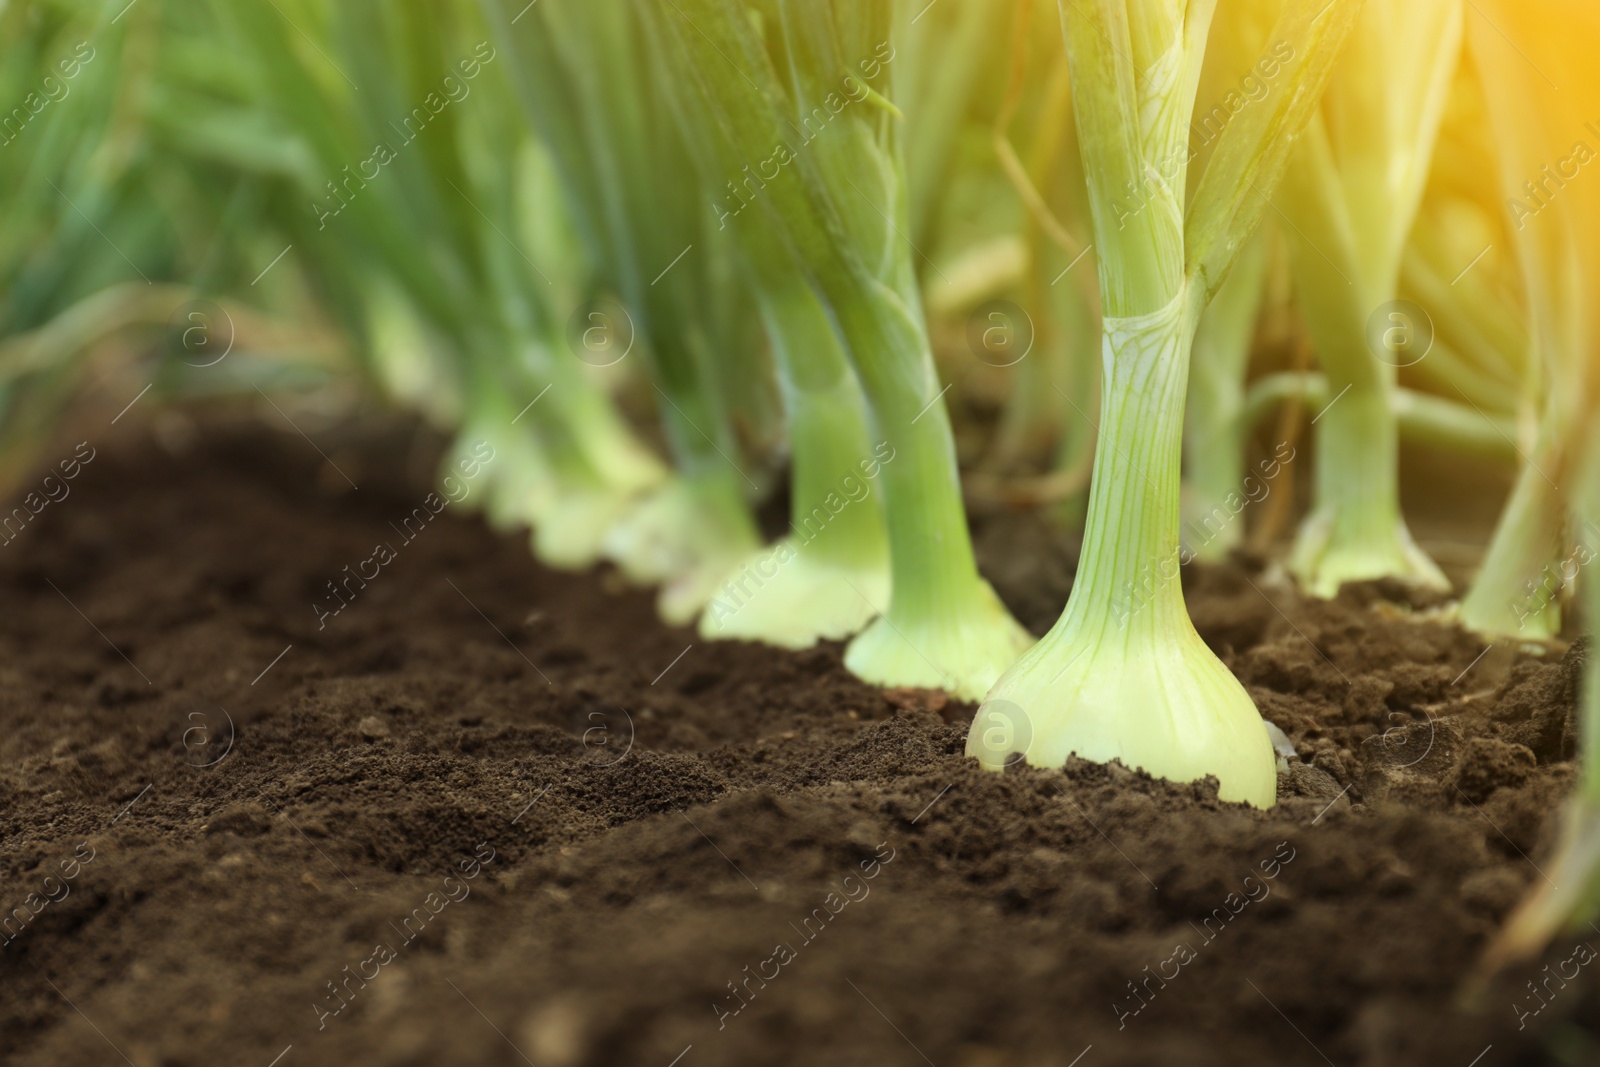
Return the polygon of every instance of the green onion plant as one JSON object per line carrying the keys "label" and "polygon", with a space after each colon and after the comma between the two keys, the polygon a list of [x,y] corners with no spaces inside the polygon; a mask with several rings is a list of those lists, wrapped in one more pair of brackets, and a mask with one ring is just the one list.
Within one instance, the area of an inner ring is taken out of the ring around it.
{"label": "green onion plant", "polygon": [[1187,781],[1214,774],[1224,798],[1270,807],[1276,795],[1275,757],[1268,735],[1245,689],[1198,636],[1187,614],[1177,576],[1184,399],[1193,340],[1199,319],[1258,224],[1287,161],[1288,149],[1308,122],[1359,4],[1291,3],[1273,33],[1292,48],[1276,93],[1232,117],[1191,197],[1186,194],[1190,122],[1213,10],[1210,3],[1063,0],[1061,7],[1080,144],[1089,185],[1103,306],[1103,397],[1083,553],[1066,611],[1050,633],[1010,668],[988,694],[968,740],[967,751],[988,766],[1002,768],[1018,749],[1035,765],[1060,766],[1071,755],[1099,761],[1119,760],[1158,776]]}
{"label": "green onion plant", "polygon": [[1397,426],[1391,397],[1400,364],[1411,361],[1423,327],[1395,303],[1404,251],[1429,172],[1432,152],[1461,51],[1464,7],[1459,0],[1367,0],[1344,58],[1292,164],[1279,198],[1306,325],[1335,398],[1316,418],[1317,461],[1312,509],[1302,526],[1289,559],[1290,571],[1316,596],[1333,596],[1344,582],[1396,578],[1439,589],[1449,589],[1442,571],[1414,542],[1400,509]]}

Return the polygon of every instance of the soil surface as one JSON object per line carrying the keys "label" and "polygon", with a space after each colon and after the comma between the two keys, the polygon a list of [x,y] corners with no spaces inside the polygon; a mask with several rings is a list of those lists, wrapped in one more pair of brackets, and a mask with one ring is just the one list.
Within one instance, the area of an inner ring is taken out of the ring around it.
{"label": "soil surface", "polygon": [[[656,622],[651,598],[608,573],[557,574],[536,565],[522,536],[499,536],[454,504],[408,539],[397,529],[426,496],[433,455],[401,436],[378,442],[164,418],[73,435],[50,466],[88,437],[95,458],[0,554],[0,915],[0,1061],[15,1065],[522,1065],[573,1067],[803,1064],[1022,1067],[1172,1064],[1498,1067],[1600,1060],[1595,973],[1560,980],[1579,944],[1565,942],[1464,1005],[1459,993],[1487,937],[1540,871],[1558,803],[1571,787],[1576,649],[1490,649],[1390,588],[1352,589],[1334,603],[1308,602],[1258,563],[1192,568],[1186,579],[1195,622],[1297,749],[1270,813],[1219,802],[1207,783],[1179,785],[1099,764],[981,774],[961,753],[973,709],[922,693],[881,693],[844,673],[837,646],[798,653],[705,641]],[[977,537],[987,571],[1021,618],[1039,630],[1055,619],[1071,583],[1072,548],[1027,515],[986,518]],[[364,568],[381,542],[395,551],[373,579],[334,601],[327,585]]]}

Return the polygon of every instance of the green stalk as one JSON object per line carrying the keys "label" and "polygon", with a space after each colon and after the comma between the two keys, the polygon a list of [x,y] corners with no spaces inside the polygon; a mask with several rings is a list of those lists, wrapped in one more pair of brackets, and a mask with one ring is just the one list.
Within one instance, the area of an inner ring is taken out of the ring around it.
{"label": "green stalk", "polygon": [[[1551,214],[1512,226],[1524,281],[1533,352],[1537,359],[1523,377],[1540,395],[1540,426],[1533,455],[1525,458],[1512,494],[1497,525],[1480,570],[1461,606],[1462,623],[1487,635],[1547,639],[1560,634],[1562,597],[1570,581],[1559,570],[1572,500],[1558,488],[1572,476],[1574,453],[1591,413],[1574,400],[1593,376],[1594,321],[1580,310],[1592,301],[1594,196],[1580,189],[1557,201]],[[1583,114],[1533,103],[1533,95],[1505,70],[1503,54],[1474,41],[1486,81],[1501,83],[1486,93],[1493,128],[1501,139],[1500,185],[1509,198],[1520,196],[1523,172],[1543,159],[1554,139],[1527,120],[1528,112],[1543,113],[1546,122],[1576,122]]]}
{"label": "green stalk", "polygon": [[[1359,288],[1347,276],[1355,270],[1354,257],[1345,257],[1343,272],[1310,244],[1316,238],[1292,239],[1292,255],[1309,331],[1316,345],[1332,399],[1328,407],[1317,415],[1314,430],[1318,460],[1315,473],[1313,508],[1302,524],[1289,559],[1289,568],[1314,596],[1333,597],[1344,582],[1399,576],[1428,587],[1448,589],[1448,579],[1414,543],[1400,510],[1398,429],[1393,399],[1397,384],[1396,365],[1380,360],[1368,347],[1366,310],[1381,305],[1394,286],[1380,281],[1371,289]],[[1309,162],[1297,164],[1297,169],[1310,169]],[[1395,363],[1408,358],[1396,353]]]}
{"label": "green stalk", "polygon": [[540,355],[538,366],[549,368],[546,378],[553,383],[551,397],[560,389],[562,399],[557,411],[539,424],[563,441],[562,448],[570,448],[596,480],[598,486],[625,498],[655,488],[667,478],[667,472],[655,455],[641,442],[608,393],[571,364],[566,352],[558,350],[559,340],[546,343],[533,342]]}
{"label": "green stalk", "polygon": [[[896,293],[880,283],[864,279],[856,285],[830,285],[832,301],[870,403],[874,435],[891,446],[884,473],[894,577],[889,622],[921,627],[927,619],[952,619],[979,608],[982,595],[966,527],[948,411],[942,403],[928,343],[922,327]],[[861,651],[851,653],[865,660],[865,640]]]}
{"label": "green stalk", "polygon": [[907,105],[908,234],[915,244],[924,248],[938,247],[938,205],[950,182],[951,164],[975,90],[1004,56],[998,48],[1010,19],[1009,0],[948,0],[935,9],[924,0],[896,0],[900,5],[899,17],[905,21],[903,54],[895,61],[903,65],[899,87]]}
{"label": "green stalk", "polygon": [[1460,607],[1460,620],[1468,627],[1487,636],[1547,640],[1561,633],[1561,600],[1566,583],[1556,569],[1567,510],[1565,498],[1542,470],[1545,463],[1560,471],[1563,465],[1552,463],[1554,449],[1543,449],[1534,461],[1524,463],[1493,534],[1484,561]]}
{"label": "green stalk", "polygon": [[[839,493],[842,479],[859,475],[864,460],[873,455],[864,402],[825,306],[798,277],[795,284],[765,291],[761,298],[779,364],[783,369],[783,383],[793,445],[793,503],[791,525],[798,525],[829,495]],[[849,570],[881,566],[883,591],[887,593],[887,544],[881,506],[876,505],[843,513],[829,525],[827,534],[807,539],[802,553],[815,552],[817,560]]]}
{"label": "green stalk", "polygon": [[[1001,474],[1033,454],[1037,441],[1054,442],[1051,481],[1068,488],[1051,490],[1051,511],[1067,529],[1080,531],[1086,510],[1095,431],[1091,413],[1098,405],[1099,371],[1097,353],[1100,332],[1093,259],[1064,229],[1082,233],[1088,229],[1087,191],[1073,125],[1070,74],[1064,52],[1051,52],[1042,64],[1043,83],[1030,86],[1024,77],[1034,17],[1049,19],[1049,12],[1034,13],[1022,8],[1013,29],[1012,84],[992,132],[1002,169],[1025,208],[1023,238],[1027,264],[1034,265],[1023,283],[1025,311],[1033,320],[1035,354],[1015,364],[1007,406],[981,469]],[[1024,163],[1008,135],[1018,107],[1031,90],[1039,99]]]}
{"label": "green stalk", "polygon": [[[1332,597],[1344,582],[1402,575],[1429,587],[1448,588],[1448,580],[1413,542],[1400,509],[1398,426],[1394,410],[1397,370],[1393,364],[1381,361],[1368,347],[1367,310],[1383,302],[1374,293],[1393,292],[1392,285],[1381,281],[1371,289],[1360,287],[1348,276],[1356,270],[1353,256],[1342,257],[1343,271],[1311,245],[1316,236],[1291,239],[1292,257],[1301,292],[1307,326],[1316,344],[1331,400],[1316,416],[1314,430],[1317,452],[1312,510],[1302,524],[1289,559],[1289,568],[1314,595]],[[1298,200],[1295,181],[1314,165],[1303,150],[1286,183],[1286,200]]]}
{"label": "green stalk", "polygon": [[885,520],[877,482],[882,466],[869,441],[864,403],[826,308],[798,272],[779,269],[777,275],[761,269],[759,301],[780,374],[792,453],[790,535],[751,557],[724,583],[709,605],[700,626],[703,637],[757,640],[789,648],[809,647],[819,639],[840,640],[860,632],[890,595],[889,554]]}
{"label": "green stalk", "polygon": [[[1578,751],[1579,755],[1580,793],[1573,801],[1593,811],[1596,822],[1600,824],[1600,671],[1590,662],[1585,668],[1580,698]],[[1588,533],[1583,539],[1592,560],[1600,551],[1600,544],[1593,535],[1600,527],[1600,443],[1591,444],[1590,470],[1583,492],[1584,498],[1579,508],[1579,520]],[[1591,570],[1579,583],[1583,616],[1592,628],[1600,619],[1600,578]],[[1600,856],[1590,868],[1590,872],[1600,872]],[[1600,884],[1593,887],[1600,896]]]}
{"label": "green stalk", "polygon": [[[1392,394],[1393,409],[1402,439],[1468,458],[1488,459],[1500,463],[1516,463],[1520,458],[1513,442],[1518,431],[1515,423],[1509,418],[1484,413],[1431,394],[1400,388]],[[1311,417],[1326,409],[1333,397],[1324,375],[1314,372],[1278,372],[1251,383],[1240,419],[1239,433],[1248,435],[1277,404],[1288,401],[1301,403]]]}
{"label": "green stalk", "polygon": [[[1494,392],[1502,398],[1529,377],[1531,348],[1525,327],[1504,303],[1495,288],[1475,276],[1489,267],[1480,265],[1451,281],[1413,244],[1407,249],[1401,275],[1402,286],[1429,310],[1441,338],[1448,341],[1464,367],[1494,382]],[[1470,262],[1473,252],[1467,252],[1465,261]]]}
{"label": "green stalk", "polygon": [[845,665],[863,679],[880,684],[949,689],[966,699],[978,699],[1030,641],[978,573],[967,528],[949,416],[941,398],[925,333],[898,295],[874,279],[859,279],[855,285],[831,285],[830,297],[869,403],[872,430],[880,458],[890,546],[892,597],[882,617],[860,634],[847,649]]}
{"label": "green stalk", "polygon": [[518,410],[502,358],[509,342],[505,333],[486,321],[459,340],[453,355],[464,379],[465,417],[441,461],[440,480],[453,475],[459,462],[475,455],[483,444],[492,450],[494,459],[486,464],[487,476],[475,479],[469,495],[459,502],[464,512],[482,511],[490,527],[503,534],[541,524],[560,495],[553,468],[531,423],[513,423]]}
{"label": "green stalk", "polygon": [[635,437],[605,393],[581,375],[564,352],[553,351],[552,344],[536,338],[521,343],[525,358],[507,374],[511,395],[531,398],[512,418],[528,423],[538,440],[557,487],[550,505],[533,523],[532,545],[536,556],[548,566],[580,571],[601,559],[606,537],[637,503],[641,496],[665,481],[665,469]]}
{"label": "green stalk", "polygon": [[[1444,397],[1457,398],[1487,413],[1498,415],[1515,414],[1529,406],[1526,385],[1485,372],[1459,354],[1445,337],[1436,335],[1432,347],[1426,358],[1406,368],[1409,378],[1418,388],[1426,388]],[[1430,315],[1437,324],[1436,312]]]}
{"label": "green stalk", "polygon": [[[1055,362],[1062,372],[1046,386],[1065,395],[1053,397],[1063,422],[1054,461],[1056,471],[1066,475],[1091,467],[1095,450],[1097,428],[1087,415],[1099,406],[1101,385],[1099,361],[1093,356],[1100,329],[1098,314],[1079,286],[1063,283],[1052,299],[1055,327],[1058,335],[1053,341]],[[1087,513],[1089,492],[1081,489],[1064,497],[1054,508],[1055,517],[1069,529],[1081,529]]]}
{"label": "green stalk", "polygon": [[362,301],[365,314],[364,331],[371,354],[370,367],[384,395],[423,414],[429,422],[442,430],[457,424],[463,411],[461,386],[421,317],[413,310],[401,287],[388,278],[376,273],[365,281],[365,293]]}
{"label": "green stalk", "polygon": [[1245,383],[1257,317],[1264,298],[1272,232],[1264,227],[1249,241],[1238,262],[1201,319],[1194,346],[1194,357],[1186,411],[1187,523],[1188,547],[1196,558],[1221,559],[1244,538],[1243,524],[1225,519],[1214,531],[1210,524],[1216,515],[1232,516],[1226,500],[1244,492],[1247,428],[1241,420],[1246,399]]}
{"label": "green stalk", "polygon": [[[1104,391],[1100,412],[1102,438],[1121,447],[1097,450],[1078,580],[1066,610],[1046,641],[1066,648],[1117,647],[1122,656],[1149,648],[1174,648],[1187,655],[1193,634],[1177,578],[1182,419],[1191,336],[1183,320],[1181,299],[1177,296],[1165,307],[1147,315],[1107,320],[1104,333],[1103,356]],[[1105,633],[1103,604],[1112,604],[1119,623],[1115,634]],[[1067,753],[1044,752],[1050,763],[1063,762]]]}

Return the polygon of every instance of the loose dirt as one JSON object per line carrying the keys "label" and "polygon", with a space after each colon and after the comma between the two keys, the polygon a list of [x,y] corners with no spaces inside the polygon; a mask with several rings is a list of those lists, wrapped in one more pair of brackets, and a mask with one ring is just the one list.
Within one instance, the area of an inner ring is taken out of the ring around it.
{"label": "loose dirt", "polygon": [[[1457,995],[1487,937],[1540,871],[1558,805],[1571,787],[1575,685],[1582,650],[1489,649],[1393,588],[1354,588],[1332,604],[1306,601],[1259,561],[1196,568],[1186,579],[1196,625],[1297,748],[1270,813],[1220,803],[1207,783],[1178,785],[1098,764],[981,774],[961,753],[973,708],[920,693],[882,693],[849,677],[834,646],[798,653],[706,641],[656,622],[651,597],[606,572],[560,575],[534,563],[523,536],[499,536],[454,504],[407,541],[397,527],[426,497],[432,454],[402,434],[379,440],[317,435],[337,471],[297,434],[174,418],[95,441],[96,459],[0,555],[0,909],[0,1054],[20,1065],[517,1065],[576,1067],[804,1064],[1020,1067],[1174,1064],[1496,1067],[1597,1061],[1595,976],[1550,982],[1575,938],[1463,1005]],[[1065,603],[1073,547],[1026,515],[985,518],[978,537],[985,568],[1025,623],[1042,630]],[[382,545],[395,557],[339,602],[328,591]]]}

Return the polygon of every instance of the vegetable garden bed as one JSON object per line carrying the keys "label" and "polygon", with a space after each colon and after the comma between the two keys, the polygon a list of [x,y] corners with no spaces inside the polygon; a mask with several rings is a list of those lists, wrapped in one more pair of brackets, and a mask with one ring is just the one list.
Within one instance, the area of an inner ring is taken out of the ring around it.
{"label": "vegetable garden bed", "polygon": [[[1595,1049],[1595,982],[1575,936],[1460,1005],[1462,983],[1494,928],[1539,874],[1559,800],[1570,791],[1576,659],[1513,654],[1397,606],[1397,590],[1352,586],[1337,601],[1308,601],[1255,566],[1200,564],[1187,592],[1198,629],[1300,751],[1270,812],[1217,802],[1213,786],[1176,784],[1093,763],[988,774],[962,754],[974,708],[923,692],[881,692],[844,672],[836,644],[796,653],[716,641],[654,622],[649,593],[625,589],[609,571],[571,575],[540,569],[519,545],[445,510],[409,543],[390,531],[430,490],[431,460],[365,435],[318,435],[352,489],[297,435],[225,423],[157,422],[158,434],[122,423],[72,485],[0,559],[0,656],[8,679],[0,753],[5,905],[54,894],[0,953],[0,1041],[16,1065],[385,1064],[935,1064],[941,1067],[1134,1064],[1483,1065],[1590,1061]],[[1013,517],[975,524],[980,565],[1022,621],[1047,626],[1065,600],[1072,559],[1047,527]],[[322,629],[308,604],[331,576],[372,554],[374,539],[395,544],[397,557]]]}

